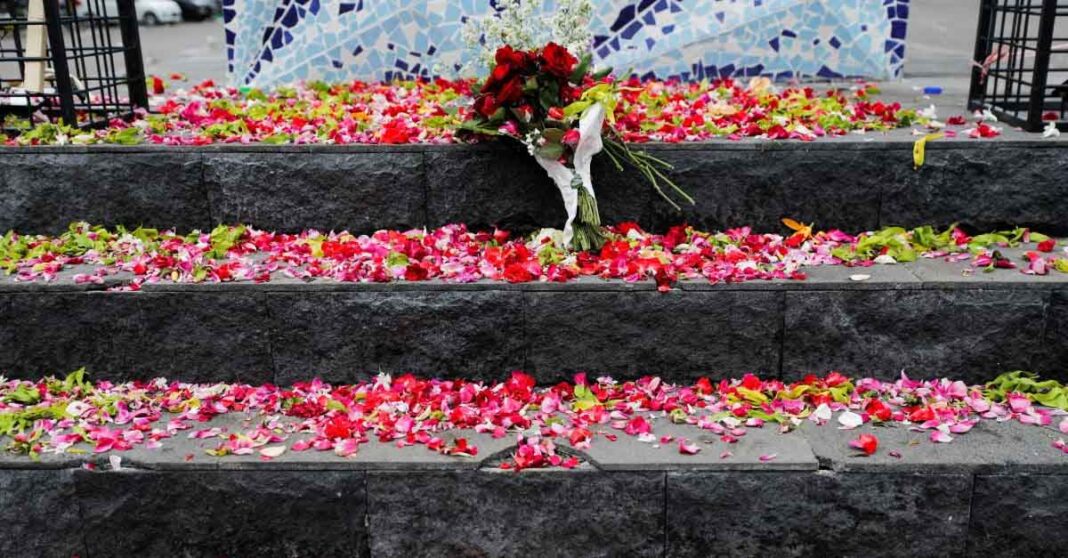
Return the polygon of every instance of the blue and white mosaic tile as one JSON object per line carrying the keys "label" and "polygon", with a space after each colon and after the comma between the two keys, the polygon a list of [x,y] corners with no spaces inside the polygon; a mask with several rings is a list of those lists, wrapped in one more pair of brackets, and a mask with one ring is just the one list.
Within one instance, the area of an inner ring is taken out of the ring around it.
{"label": "blue and white mosaic tile", "polygon": [[[596,0],[601,9],[590,22],[596,38],[593,47],[598,65],[633,70],[640,75],[698,80],[711,77],[764,75],[782,79],[794,77],[834,78],[852,76],[886,79],[900,77],[904,62],[909,0]],[[470,54],[460,37],[466,18],[492,14],[494,0],[223,0],[230,77],[235,84],[269,86],[309,79],[332,81],[386,79],[432,75],[435,69],[460,67]]]}

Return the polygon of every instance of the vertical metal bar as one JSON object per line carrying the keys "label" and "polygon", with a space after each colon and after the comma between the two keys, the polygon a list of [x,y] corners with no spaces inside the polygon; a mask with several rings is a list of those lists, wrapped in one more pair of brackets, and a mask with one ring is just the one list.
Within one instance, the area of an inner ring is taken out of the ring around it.
{"label": "vertical metal bar", "polygon": [[1043,0],[1041,19],[1039,24],[1037,48],[1026,124],[1025,129],[1031,132],[1038,132],[1042,130],[1042,116],[1045,106],[1045,96],[1055,20],[1056,20],[1058,0]]}
{"label": "vertical metal bar", "polygon": [[120,30],[123,46],[128,89],[131,105],[148,109],[148,100],[146,78],[144,70],[141,45],[139,35],[137,16],[133,0],[118,0],[118,7],[120,19]]}
{"label": "vertical metal bar", "polygon": [[1015,115],[1019,115],[1023,95],[1022,90],[1023,86],[1022,82],[1025,70],[1024,63],[1027,51],[1027,45],[1026,38],[1020,35],[1019,23],[1024,10],[1029,9],[1031,0],[1027,0],[1027,6],[1025,7],[1022,0],[1016,0],[1013,13],[1010,34],[1012,46],[1010,52],[1008,62],[1008,72],[1004,101],[1001,106],[1007,111],[1011,110]]}
{"label": "vertical metal bar", "polygon": [[[118,70],[115,66],[114,61],[115,55],[111,52],[113,46],[111,38],[110,22],[120,16],[108,13],[106,4],[100,8],[105,20],[102,24],[94,26],[94,32],[99,32],[94,60],[100,74],[104,79],[98,83],[100,90],[99,97],[101,121],[106,122],[113,112],[118,112],[121,107],[119,106],[117,84],[119,77]],[[114,111],[111,109],[114,103]],[[121,18],[117,21],[121,23]]]}
{"label": "vertical metal bar", "polygon": [[61,11],[59,5],[59,0],[44,0],[45,15],[54,79],[60,102],[61,116],[66,125],[77,126],[76,114],[74,109],[73,92],[61,20]]}
{"label": "vertical metal bar", "polygon": [[25,81],[25,62],[24,57],[26,56],[21,39],[21,33],[18,32],[17,23],[14,27],[12,34],[14,41],[14,56],[16,57],[19,70],[19,81]]}
{"label": "vertical metal bar", "polygon": [[[999,54],[1003,54],[1002,47],[1008,48],[1008,52],[1004,52],[1006,60],[1011,54],[1013,47],[1006,45],[1005,25],[1008,18],[1008,5],[998,2],[995,10],[997,19],[1000,23],[996,37],[997,46]],[[993,76],[993,87],[991,105],[998,104],[999,91],[1001,92],[1000,96],[1005,97],[1003,93],[1007,89],[1008,83],[1006,82],[1004,91],[1001,87],[1003,79],[1007,80],[1008,76],[1003,78],[1002,70],[1002,64],[1003,58],[998,56],[992,66],[992,70],[988,76]]]}
{"label": "vertical metal bar", "polygon": [[[990,38],[992,30],[992,19],[993,15],[992,4],[995,0],[982,0],[980,8],[979,18],[973,57],[975,63],[981,65],[987,56],[991,53]],[[980,66],[973,64],[969,93],[968,110],[982,109],[986,95],[986,79]]]}

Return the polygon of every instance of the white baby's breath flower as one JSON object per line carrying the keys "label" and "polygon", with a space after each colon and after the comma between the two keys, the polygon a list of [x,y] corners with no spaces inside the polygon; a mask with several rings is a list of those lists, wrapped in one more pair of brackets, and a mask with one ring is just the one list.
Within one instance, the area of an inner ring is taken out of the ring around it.
{"label": "white baby's breath flower", "polygon": [[499,47],[509,45],[518,50],[530,50],[542,47],[550,41],[560,44],[579,57],[591,51],[593,36],[588,24],[593,12],[593,0],[556,0],[555,10],[549,18],[547,26],[541,24],[544,20],[544,0],[503,0],[496,11],[481,18],[470,18],[461,32],[461,38],[466,46],[477,53],[459,72],[465,75],[483,72],[494,64],[494,54]]}

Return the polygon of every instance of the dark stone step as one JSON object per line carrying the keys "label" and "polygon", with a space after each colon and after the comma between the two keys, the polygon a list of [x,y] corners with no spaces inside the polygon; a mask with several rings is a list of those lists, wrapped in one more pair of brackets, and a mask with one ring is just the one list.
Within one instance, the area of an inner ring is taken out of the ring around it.
{"label": "dark stone step", "polygon": [[[657,431],[685,435],[703,446],[698,456],[680,456],[672,443],[658,449],[621,434],[618,442],[598,439],[576,470],[503,471],[489,465],[494,450],[509,452],[509,442],[482,436],[480,458],[448,457],[417,446],[403,449],[370,441],[349,459],[326,452],[287,453],[268,463],[255,456],[212,458],[203,452],[218,440],[167,439],[162,450],[137,449],[109,455],[123,458],[116,472],[104,455],[46,455],[39,463],[22,456],[0,455],[0,556],[286,556],[510,556],[515,555],[626,556],[1010,556],[1059,555],[1068,541],[1063,519],[1068,510],[1068,457],[1048,445],[1058,432],[1046,428],[984,421],[951,444],[934,444],[903,428],[861,428],[881,436],[880,453],[870,458],[851,456],[846,444],[859,433],[809,425],[787,435],[769,427],[754,430],[730,447],[693,427],[657,424]],[[99,464],[97,472],[81,469],[83,460]],[[726,460],[718,456],[727,446],[735,453]],[[773,461],[759,460],[761,454],[777,454]]]}
{"label": "dark stone step", "polygon": [[[1068,381],[1068,273],[1037,277],[1010,270],[962,275],[969,264],[922,260],[912,264],[855,269],[839,267],[808,268],[809,280],[710,285],[700,281],[685,281],[668,293],[658,293],[653,283],[608,282],[590,278],[567,284],[527,284],[485,283],[453,285],[434,282],[382,284],[305,283],[278,276],[268,283],[146,284],[141,292],[112,292],[73,283],[68,277],[52,284],[0,281],[0,374],[21,378],[64,373],[85,365],[98,378],[147,378],[161,375],[191,381],[235,380],[286,384],[318,375],[333,383],[365,379],[379,372],[478,378],[502,378],[514,369],[527,370],[543,384],[569,378],[576,370],[610,374],[622,378],[655,373],[675,382],[689,382],[704,374],[718,379],[753,372],[790,379],[831,370],[895,379],[902,370],[919,377],[948,376],[979,383],[1007,370],[1025,369]],[[872,275],[866,282],[849,279],[857,272]],[[1004,250],[1013,259],[1023,249]]]}
{"label": "dark stone step", "polygon": [[[559,227],[565,219],[558,195],[544,173],[525,152],[513,146],[218,146],[195,148],[157,146],[0,148],[0,232],[55,233],[77,219],[107,225],[174,227],[184,230],[238,222],[278,231],[310,229],[368,232],[382,228],[423,227],[462,222],[477,228],[499,226],[519,233],[546,226]],[[1042,141],[1019,136],[1001,141],[948,140],[928,144],[927,163],[918,172],[912,168],[912,137],[903,131],[888,135],[853,136],[812,143],[757,141],[645,146],[649,152],[675,165],[671,175],[698,203],[676,212],[631,172],[620,174],[601,157],[595,164],[595,182],[605,223],[634,220],[655,231],[684,221],[707,230],[749,225],[759,230],[779,230],[783,215],[852,233],[893,225],[908,226],[962,224],[980,231],[1019,225],[1054,234],[1068,234],[1068,181],[1063,179],[1068,160],[1068,142]]]}

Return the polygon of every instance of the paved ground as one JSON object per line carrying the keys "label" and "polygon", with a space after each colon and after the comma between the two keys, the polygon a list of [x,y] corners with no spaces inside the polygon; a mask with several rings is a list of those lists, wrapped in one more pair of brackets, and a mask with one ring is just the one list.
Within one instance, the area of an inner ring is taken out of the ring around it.
{"label": "paved ground", "polygon": [[226,48],[222,20],[218,18],[202,22],[186,22],[180,24],[141,28],[145,69],[148,74],[167,75],[174,72],[184,73],[191,81],[198,82],[206,79],[225,80],[227,71]]}
{"label": "paved ground", "polygon": [[[908,53],[907,76],[923,82],[958,89],[965,87],[974,40],[978,14],[978,0],[914,0],[911,6]],[[180,72],[197,81],[209,78],[219,80],[226,77],[225,43],[221,18],[209,21],[148,28],[142,28],[146,71],[158,74]],[[959,78],[947,81],[946,76]]]}

